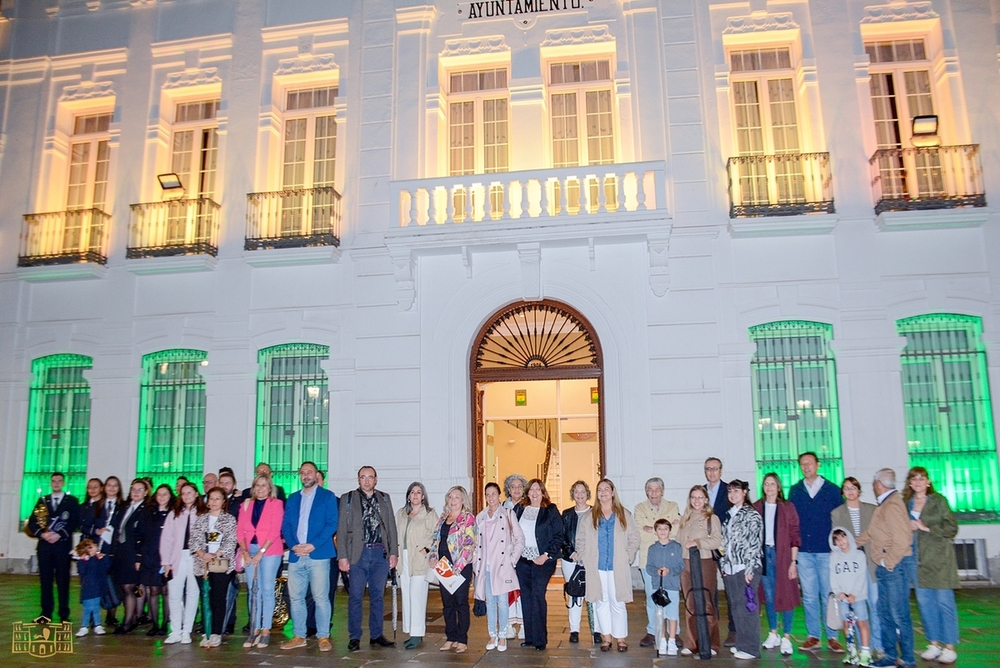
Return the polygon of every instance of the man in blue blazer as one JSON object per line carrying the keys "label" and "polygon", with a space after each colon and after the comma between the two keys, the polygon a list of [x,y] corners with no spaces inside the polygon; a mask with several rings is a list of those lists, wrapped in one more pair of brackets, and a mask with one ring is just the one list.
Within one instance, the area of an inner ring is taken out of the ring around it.
{"label": "man in blue blazer", "polygon": [[313,462],[305,462],[298,468],[302,490],[291,495],[286,502],[281,534],[290,551],[288,571],[288,588],[294,632],[294,637],[280,646],[283,651],[306,647],[307,619],[306,593],[311,589],[315,603],[318,644],[320,651],[330,651],[332,646],[329,636],[332,611],[329,598],[330,576],[330,560],[337,558],[333,537],[337,530],[339,510],[337,497],[334,493],[318,485],[318,470]]}

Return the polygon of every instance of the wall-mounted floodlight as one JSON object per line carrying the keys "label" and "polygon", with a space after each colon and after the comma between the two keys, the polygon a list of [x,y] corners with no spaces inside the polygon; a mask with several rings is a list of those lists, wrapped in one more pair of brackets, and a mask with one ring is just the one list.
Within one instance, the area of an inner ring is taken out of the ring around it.
{"label": "wall-mounted floodlight", "polygon": [[938,115],[921,115],[913,118],[912,125],[912,135],[911,140],[914,147],[932,147],[940,145],[940,139],[938,135]]}
{"label": "wall-mounted floodlight", "polygon": [[179,176],[175,173],[166,173],[157,175],[160,186],[164,191],[183,190],[183,185]]}

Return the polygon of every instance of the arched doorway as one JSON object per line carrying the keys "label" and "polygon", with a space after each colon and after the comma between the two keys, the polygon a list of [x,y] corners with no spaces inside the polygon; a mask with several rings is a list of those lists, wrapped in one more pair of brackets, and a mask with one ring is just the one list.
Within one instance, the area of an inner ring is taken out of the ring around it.
{"label": "arched doorway", "polygon": [[476,487],[472,492],[477,509],[482,506],[481,489],[487,481],[501,482],[511,472],[544,479],[553,501],[561,507],[569,506],[569,486],[577,479],[587,480],[593,491],[605,468],[603,389],[603,359],[600,344],[590,323],[578,311],[560,302],[546,300],[511,304],[494,314],[478,332],[470,356],[471,403],[473,414],[473,466]]}

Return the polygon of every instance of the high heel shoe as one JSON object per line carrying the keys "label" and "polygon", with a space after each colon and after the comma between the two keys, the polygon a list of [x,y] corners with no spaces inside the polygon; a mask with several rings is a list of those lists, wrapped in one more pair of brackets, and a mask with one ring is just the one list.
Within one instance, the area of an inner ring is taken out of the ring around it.
{"label": "high heel shoe", "polygon": [[147,631],[146,636],[149,637],[153,637],[157,635],[160,631],[159,625],[155,624]]}

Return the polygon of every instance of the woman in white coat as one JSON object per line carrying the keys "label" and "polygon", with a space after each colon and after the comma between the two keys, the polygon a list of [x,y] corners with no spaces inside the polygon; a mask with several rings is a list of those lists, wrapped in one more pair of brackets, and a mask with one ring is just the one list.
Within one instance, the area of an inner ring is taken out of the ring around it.
{"label": "woman in white coat", "polygon": [[576,549],[588,574],[586,585],[586,600],[593,603],[597,629],[602,635],[601,651],[610,651],[613,638],[620,653],[628,650],[626,640],[628,633],[626,604],[633,601],[630,564],[635,561],[640,541],[639,531],[631,513],[622,506],[613,483],[605,478],[597,484],[597,504],[580,518],[576,539]]}
{"label": "woman in white coat", "polygon": [[515,565],[524,547],[525,537],[514,512],[500,504],[500,487],[492,481],[485,486],[484,495],[487,506],[476,518],[477,538],[473,561],[475,598],[486,602],[489,639],[486,649],[503,652],[507,650],[508,604],[508,593],[519,588]]}
{"label": "woman in white coat", "polygon": [[408,502],[396,512],[397,534],[402,552],[399,559],[402,594],[402,629],[411,636],[404,644],[404,649],[414,649],[420,646],[426,631],[426,613],[428,590],[426,575],[428,568],[428,556],[438,518],[437,513],[430,507],[424,485],[419,482],[413,482],[408,487],[406,497]]}

